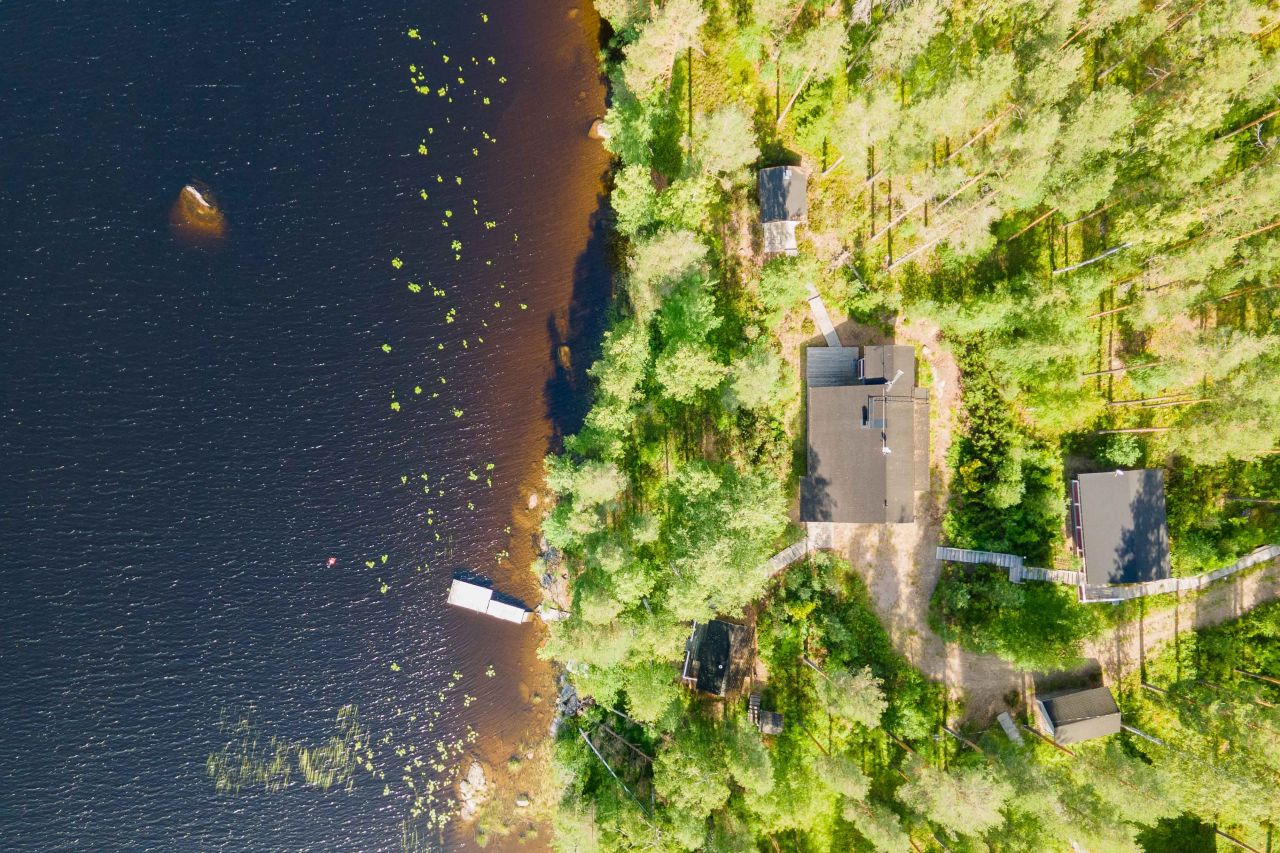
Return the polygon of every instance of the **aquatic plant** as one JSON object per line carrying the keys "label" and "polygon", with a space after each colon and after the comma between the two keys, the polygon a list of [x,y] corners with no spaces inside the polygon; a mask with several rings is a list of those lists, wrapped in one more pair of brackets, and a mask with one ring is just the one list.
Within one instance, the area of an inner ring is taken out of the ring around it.
{"label": "aquatic plant", "polygon": [[224,708],[218,730],[228,737],[221,750],[210,754],[206,761],[206,771],[220,794],[235,794],[246,788],[259,787],[269,792],[279,791],[290,785],[296,770],[305,785],[326,790],[338,783],[351,790],[355,770],[366,763],[372,769],[373,750],[367,750],[364,763],[359,760],[359,751],[368,742],[367,731],[360,725],[357,705],[345,705],[339,710],[335,724],[336,733],[318,747],[310,747],[303,743],[273,736],[262,742],[260,733],[247,712],[236,714]]}

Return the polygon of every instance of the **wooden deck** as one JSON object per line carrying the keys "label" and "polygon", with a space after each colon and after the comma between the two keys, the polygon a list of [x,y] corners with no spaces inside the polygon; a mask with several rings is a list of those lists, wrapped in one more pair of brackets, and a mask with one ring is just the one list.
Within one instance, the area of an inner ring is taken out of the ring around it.
{"label": "wooden deck", "polygon": [[993,565],[1007,568],[1010,582],[1021,583],[1029,580],[1061,583],[1079,588],[1081,602],[1115,602],[1155,595],[1196,590],[1256,565],[1280,558],[1280,545],[1267,545],[1259,548],[1229,566],[1190,577],[1177,577],[1132,584],[1089,584],[1085,573],[1025,566],[1022,558],[1015,555],[944,547],[937,547],[936,559],[943,561]]}
{"label": "wooden deck", "polygon": [[1055,582],[1073,586],[1080,586],[1086,582],[1085,574],[1081,572],[1040,568],[1036,567],[1019,566],[1009,568],[1009,578],[1011,582],[1018,583],[1028,580]]}
{"label": "wooden deck", "polygon": [[860,351],[858,347],[840,347],[809,347],[805,349],[805,381],[809,388],[852,386],[860,383],[856,376],[855,367]]}

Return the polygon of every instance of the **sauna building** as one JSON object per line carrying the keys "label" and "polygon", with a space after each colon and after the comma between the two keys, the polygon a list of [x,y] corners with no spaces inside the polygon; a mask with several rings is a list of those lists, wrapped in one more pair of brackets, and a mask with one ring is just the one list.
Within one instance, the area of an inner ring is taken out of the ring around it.
{"label": "sauna building", "polygon": [[778,166],[760,170],[758,174],[758,193],[764,237],[764,251],[766,256],[795,256],[798,251],[796,227],[807,220],[807,170],[794,166]]}

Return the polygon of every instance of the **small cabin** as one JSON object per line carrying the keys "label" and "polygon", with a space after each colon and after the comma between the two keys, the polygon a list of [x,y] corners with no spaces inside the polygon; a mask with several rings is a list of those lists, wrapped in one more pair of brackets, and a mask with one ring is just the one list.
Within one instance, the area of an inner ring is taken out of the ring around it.
{"label": "small cabin", "polygon": [[796,225],[807,221],[807,170],[793,166],[778,166],[760,170],[758,174],[758,193],[764,237],[764,251],[766,256],[786,255],[793,256],[797,254]]}
{"label": "small cabin", "polygon": [[721,696],[740,687],[745,677],[745,658],[749,656],[750,642],[750,630],[742,626],[720,620],[713,620],[703,623],[695,622],[686,647],[680,682],[705,694]]}
{"label": "small cabin", "polygon": [[1121,713],[1110,690],[1104,687],[1056,693],[1035,701],[1042,730],[1058,745],[1066,745],[1118,733],[1122,727]]}
{"label": "small cabin", "polygon": [[1171,574],[1163,470],[1144,469],[1082,474],[1071,485],[1071,517],[1073,546],[1083,561],[1087,583],[1097,585],[1137,583],[1168,578]]}

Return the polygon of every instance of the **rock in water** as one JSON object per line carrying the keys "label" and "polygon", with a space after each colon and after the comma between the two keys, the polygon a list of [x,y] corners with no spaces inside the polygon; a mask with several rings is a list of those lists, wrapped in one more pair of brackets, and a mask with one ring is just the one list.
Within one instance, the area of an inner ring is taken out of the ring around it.
{"label": "rock in water", "polygon": [[589,138],[600,140],[605,140],[610,138],[611,134],[610,130],[602,119],[597,118],[591,125],[588,132]]}
{"label": "rock in water", "polygon": [[465,822],[474,818],[480,806],[486,798],[487,781],[481,764],[477,761],[473,761],[470,766],[466,775],[458,784],[460,805],[460,816]]}
{"label": "rock in water", "polygon": [[175,237],[195,243],[207,243],[217,241],[225,235],[226,221],[211,190],[201,182],[193,182],[183,187],[170,211],[170,222],[171,230]]}

